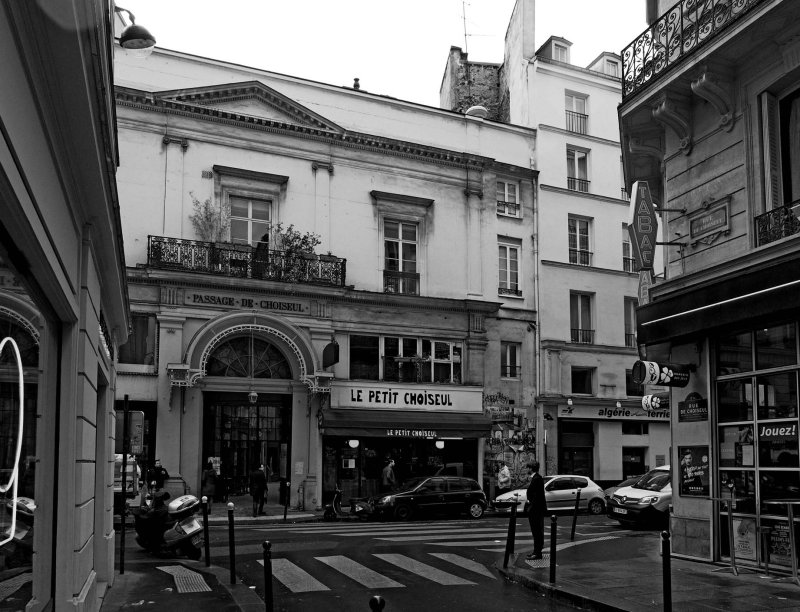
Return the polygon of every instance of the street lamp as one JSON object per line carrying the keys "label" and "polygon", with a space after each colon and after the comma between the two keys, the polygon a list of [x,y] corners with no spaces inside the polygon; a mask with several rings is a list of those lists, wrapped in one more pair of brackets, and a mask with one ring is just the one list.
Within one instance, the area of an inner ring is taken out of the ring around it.
{"label": "street lamp", "polygon": [[436,448],[441,450],[442,449],[444,448],[445,444],[446,443],[442,440],[436,440],[435,443]]}
{"label": "street lamp", "polygon": [[156,41],[152,34],[145,28],[135,23],[135,16],[127,9],[115,5],[114,9],[116,13],[126,12],[130,18],[131,24],[126,27],[122,32],[120,38],[120,44],[123,48],[140,53],[144,56],[149,55],[155,46]]}
{"label": "street lamp", "polygon": [[357,439],[351,439],[347,441],[350,448],[355,449],[359,447],[360,441]]}

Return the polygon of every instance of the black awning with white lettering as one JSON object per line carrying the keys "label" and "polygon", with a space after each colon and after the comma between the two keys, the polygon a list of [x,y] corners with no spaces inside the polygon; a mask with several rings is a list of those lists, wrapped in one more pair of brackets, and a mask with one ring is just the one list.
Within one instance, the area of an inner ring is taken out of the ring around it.
{"label": "black awning with white lettering", "polygon": [[482,413],[472,413],[351,409],[330,409],[323,412],[321,426],[322,434],[333,436],[396,437],[426,439],[457,438],[482,438],[491,432],[492,421]]}

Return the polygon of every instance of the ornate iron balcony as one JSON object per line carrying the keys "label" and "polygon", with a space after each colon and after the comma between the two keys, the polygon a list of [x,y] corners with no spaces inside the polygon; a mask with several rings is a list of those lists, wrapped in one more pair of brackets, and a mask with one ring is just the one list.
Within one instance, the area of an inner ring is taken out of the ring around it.
{"label": "ornate iron balcony", "polygon": [[419,283],[420,277],[419,273],[404,272],[388,270],[384,270],[383,276],[384,278],[384,293],[395,293],[411,295],[419,295]]}
{"label": "ornate iron balcony", "polygon": [[622,51],[623,71],[622,83],[624,100],[655,82],[658,78],[687,57],[764,0],[682,0],[673,6]]}
{"label": "ornate iron balcony", "polygon": [[586,266],[591,266],[592,252],[584,250],[575,249],[569,248],[569,263],[574,264]]}
{"label": "ornate iron balcony", "polygon": [[517,217],[519,216],[520,204],[517,202],[509,202],[501,200],[497,200],[497,214],[500,214]]}
{"label": "ornate iron balcony", "polygon": [[786,237],[800,233],[800,221],[794,211],[800,207],[800,200],[788,206],[778,207],[771,210],[764,214],[755,217],[755,221],[757,234],[758,246],[762,246]]}
{"label": "ornate iron balcony", "polygon": [[161,269],[212,274],[224,276],[297,283],[330,285],[344,287],[347,260],[329,255],[295,254],[242,244],[214,243],[150,235],[148,239],[148,266]]}
{"label": "ornate iron balcony", "polygon": [[508,295],[518,297],[522,297],[522,292],[520,289],[516,288],[498,287],[498,295]]}

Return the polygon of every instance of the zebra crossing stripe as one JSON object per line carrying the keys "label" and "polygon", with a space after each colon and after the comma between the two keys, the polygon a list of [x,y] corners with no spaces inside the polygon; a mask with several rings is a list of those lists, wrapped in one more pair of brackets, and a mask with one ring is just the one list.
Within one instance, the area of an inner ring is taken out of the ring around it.
{"label": "zebra crossing stripe", "polygon": [[399,554],[374,554],[374,556],[405,570],[442,585],[475,585],[476,583],[470,581],[448,573],[429,565]]}
{"label": "zebra crossing stripe", "polygon": [[471,531],[467,532],[460,532],[457,534],[437,535],[402,536],[384,537],[378,537],[379,540],[395,542],[405,542],[424,541],[429,542],[443,540],[451,540],[457,535],[462,539],[479,538],[491,538],[489,537],[503,538],[507,536],[506,532],[502,531],[474,532]]}
{"label": "zebra crossing stripe", "polygon": [[429,554],[435,557],[454,564],[468,570],[493,579],[496,579],[495,575],[490,572],[484,565],[460,555],[449,553],[437,553],[433,552]]}
{"label": "zebra crossing stripe", "polygon": [[378,573],[344,556],[330,556],[328,557],[314,557],[319,561],[338,571],[364,586],[368,588],[394,588],[406,586]]}
{"label": "zebra crossing stripe", "polygon": [[[461,528],[455,529],[431,529],[404,531],[384,530],[386,531],[370,531],[346,533],[337,533],[331,534],[347,537],[372,536],[383,536],[388,535],[409,536],[431,534],[464,534],[467,538],[472,534],[477,534],[484,537],[499,533],[505,534],[506,531],[490,528],[477,529],[469,530]],[[447,536],[443,536],[443,538],[452,537],[452,535]]]}
{"label": "zebra crossing stripe", "polygon": [[[272,560],[272,576],[280,582],[287,588],[294,593],[320,591],[326,591],[331,590],[326,586],[318,581],[309,574],[293,563],[286,559],[278,558]],[[263,566],[263,559],[257,562]]]}

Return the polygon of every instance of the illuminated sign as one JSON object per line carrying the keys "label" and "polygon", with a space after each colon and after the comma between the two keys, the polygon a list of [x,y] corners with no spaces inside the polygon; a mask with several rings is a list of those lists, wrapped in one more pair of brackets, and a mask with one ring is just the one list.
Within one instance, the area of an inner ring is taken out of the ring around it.
{"label": "illuminated sign", "polygon": [[6,337],[0,343],[0,356],[7,342],[11,345],[17,362],[19,394],[19,411],[16,448],[13,467],[7,483],[0,483],[0,493],[7,494],[10,488],[12,492],[11,517],[11,524],[6,537],[0,541],[0,547],[13,540],[16,530],[19,465],[23,438],[24,416],[24,383],[22,362],[17,343],[10,337]]}
{"label": "illuminated sign", "polygon": [[632,371],[633,382],[636,384],[646,384],[673,387],[684,387],[689,384],[691,366],[683,364],[660,363],[648,361],[636,361],[633,366]]}
{"label": "illuminated sign", "polygon": [[631,201],[632,220],[628,226],[628,231],[631,239],[633,256],[638,270],[652,270],[654,265],[654,258],[658,227],[658,222],[648,185],[646,181],[636,181],[633,186],[633,194]]}

